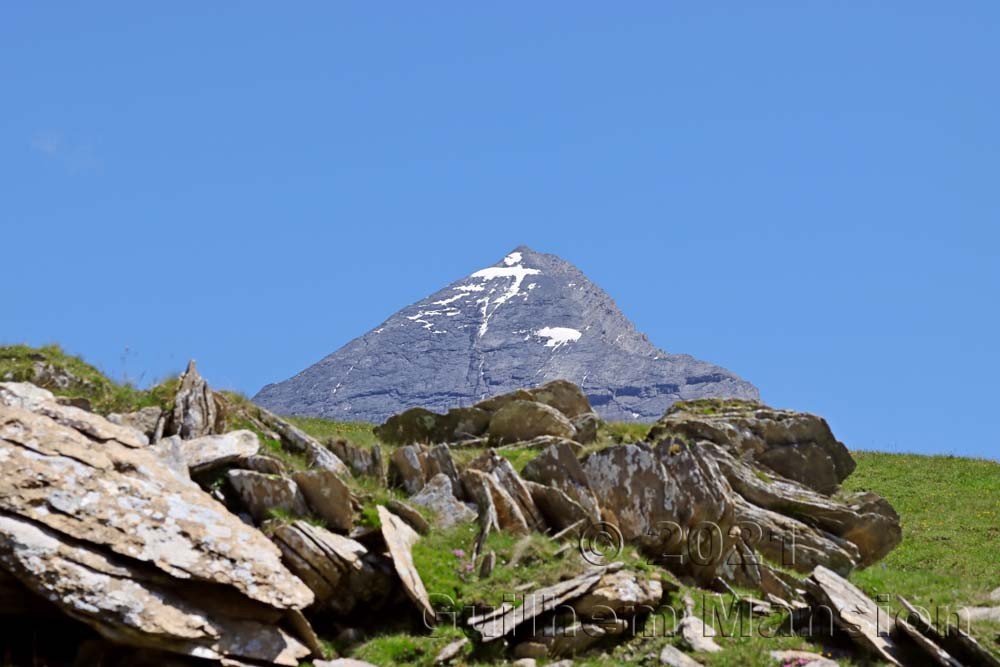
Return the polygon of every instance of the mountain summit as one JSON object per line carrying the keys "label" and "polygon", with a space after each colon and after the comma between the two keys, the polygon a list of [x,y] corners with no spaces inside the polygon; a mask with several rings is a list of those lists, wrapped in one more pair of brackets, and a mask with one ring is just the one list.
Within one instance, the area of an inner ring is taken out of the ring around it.
{"label": "mountain summit", "polygon": [[658,349],[623,315],[611,298],[574,266],[559,257],[520,246],[493,266],[483,268],[391,316],[382,324],[289,379],[263,387],[253,401],[278,413],[378,422],[410,407],[421,406],[440,411],[473,403],[490,396],[556,379],[567,379],[582,386],[599,415],[610,420],[655,420],[676,400],[706,397],[758,398],[758,389],[725,369],[683,354],[670,354]]}

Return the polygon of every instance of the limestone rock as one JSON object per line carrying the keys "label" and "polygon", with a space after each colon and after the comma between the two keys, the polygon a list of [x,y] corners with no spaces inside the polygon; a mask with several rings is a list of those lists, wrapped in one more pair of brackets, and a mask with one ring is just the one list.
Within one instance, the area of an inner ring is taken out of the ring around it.
{"label": "limestone rock", "polygon": [[180,376],[178,388],[174,400],[174,408],[164,435],[179,435],[183,439],[190,439],[220,433],[223,427],[222,420],[215,397],[208,385],[198,372],[195,361],[191,359],[184,373]]}
{"label": "limestone rock", "polygon": [[702,664],[693,659],[672,645],[665,645],[662,650],[659,656],[660,665],[665,665],[669,667],[703,667]]}
{"label": "limestone rock", "polygon": [[555,380],[537,387],[527,390],[533,400],[556,409],[569,419],[572,420],[589,413],[593,414],[591,405],[587,397],[579,386],[566,380]]}
{"label": "limestone rock", "polygon": [[561,490],[553,486],[547,486],[529,481],[524,481],[525,486],[530,494],[532,500],[547,525],[555,532],[560,532],[580,522],[586,523],[590,521],[591,517],[585,509]]}
{"label": "limestone rock", "polygon": [[515,500],[496,480],[493,476],[473,468],[468,468],[462,474],[462,484],[466,495],[474,501],[479,508],[480,515],[495,512],[499,529],[516,534],[528,534],[531,529],[523,513]]}
{"label": "limestone rock", "polygon": [[795,516],[798,520],[851,542],[857,547],[860,556],[859,567],[867,566],[883,557],[902,540],[902,532],[898,515],[888,503],[875,494],[863,493],[844,497],[845,502],[828,497],[794,481],[775,475],[764,475],[745,462],[735,458],[722,448],[709,442],[701,442],[697,447],[714,460],[735,491],[752,504],[779,513]]}
{"label": "limestone rock", "polygon": [[287,471],[281,460],[272,456],[259,454],[239,458],[233,465],[237,468],[272,475],[285,475]]}
{"label": "limestone rock", "polygon": [[460,655],[464,648],[469,644],[469,640],[463,637],[448,644],[437,654],[434,660],[434,664],[445,664],[451,661]]}
{"label": "limestone rock", "polygon": [[[711,582],[733,548],[730,533],[734,519],[732,491],[713,463],[696,448],[683,443],[662,442],[654,448],[646,444],[631,444],[608,447],[589,456],[583,462],[583,468],[601,506],[613,513],[625,542],[635,543],[678,573],[689,574],[703,582]],[[701,558],[695,559],[692,554],[702,554]]]}
{"label": "limestone rock", "polygon": [[285,563],[314,593],[318,604],[328,606],[342,614],[351,613],[358,605],[388,596],[390,588],[388,574],[360,543],[304,521],[296,521],[289,524],[277,524],[272,528],[275,542],[282,552]]}
{"label": "limestone rock", "polygon": [[427,451],[418,445],[409,445],[398,448],[390,457],[388,472],[389,485],[403,488],[410,496],[422,490],[426,478],[427,460]]}
{"label": "limestone rock", "polygon": [[353,474],[372,478],[384,482],[385,474],[383,467],[381,448],[378,444],[374,444],[369,448],[358,446],[342,438],[330,439],[326,446],[349,467]]}
{"label": "limestone rock", "polygon": [[130,427],[142,433],[152,440],[163,411],[159,406],[147,406],[137,411],[123,414],[116,414],[114,413],[107,415],[108,421],[120,425]]}
{"label": "limestone rock", "polygon": [[736,458],[746,455],[784,477],[798,482],[820,493],[829,494],[854,470],[855,464],[846,447],[835,438],[825,420],[810,414],[774,409],[756,402],[741,400],[705,399],[696,401],[682,401],[673,405],[651,430],[649,438],[655,441],[671,435],[678,435],[689,441],[708,440],[720,446]]}
{"label": "limestone rock", "polygon": [[345,463],[335,454],[299,428],[259,406],[252,406],[248,416],[276,433],[280,439],[283,446],[290,451],[303,455],[311,466],[331,471],[339,475],[349,476],[350,472]]}
{"label": "limestone rock", "polygon": [[270,519],[270,510],[277,509],[299,517],[307,516],[309,511],[304,497],[295,481],[290,478],[259,473],[253,471],[233,469],[227,472],[227,479],[257,523]]}
{"label": "limestone rock", "polygon": [[685,615],[678,624],[674,631],[681,639],[682,643],[695,652],[710,653],[716,653],[724,650],[715,641],[716,632],[712,626],[706,625],[699,617],[692,615]]}
{"label": "limestone rock", "polygon": [[415,508],[399,500],[391,499],[386,504],[387,509],[405,521],[407,524],[421,535],[427,535],[430,531],[430,526],[427,521]]}
{"label": "limestone rock", "polygon": [[659,605],[663,595],[663,587],[659,581],[625,570],[620,570],[603,576],[591,591],[572,603],[573,608],[581,618],[589,618],[597,616],[614,617],[632,616],[643,613],[652,613]]}
{"label": "limestone rock", "polygon": [[590,412],[586,412],[572,419],[571,422],[576,432],[575,440],[584,445],[593,443],[597,440],[598,432],[601,422],[596,413]]}
{"label": "limestone rock", "polygon": [[381,525],[382,534],[398,575],[408,596],[423,614],[423,618],[426,623],[434,623],[435,613],[430,603],[426,590],[413,562],[411,550],[413,545],[419,539],[419,535],[403,521],[380,504],[377,509]]}
{"label": "limestone rock", "polygon": [[209,435],[182,441],[180,445],[182,454],[189,468],[192,473],[202,472],[236,460],[241,458],[256,455],[259,449],[259,438],[254,432],[247,430],[237,430],[218,435]]}
{"label": "limestone rock", "polygon": [[827,606],[833,613],[835,623],[846,630],[853,641],[866,651],[893,665],[901,665],[901,650],[889,636],[893,632],[894,623],[890,614],[879,612],[876,603],[852,584],[829,569],[818,566],[810,576],[802,582],[812,598],[818,603]]}
{"label": "limestone rock", "polygon": [[573,439],[576,435],[576,431],[571,422],[559,411],[544,404],[533,401],[512,401],[498,410],[491,418],[488,431],[491,441],[501,444],[530,440],[535,437],[547,435]]}
{"label": "limestone rock", "polygon": [[418,493],[410,498],[411,503],[431,509],[436,515],[437,519],[436,523],[442,528],[447,528],[460,523],[475,521],[477,514],[466,505],[458,500],[455,496],[451,479],[446,474],[438,474],[431,478]]}
{"label": "limestone rock", "polygon": [[534,501],[532,495],[525,482],[516,471],[510,461],[497,455],[495,450],[490,449],[481,456],[468,464],[467,469],[474,469],[479,470],[491,476],[497,483],[516,504],[528,527],[534,530],[545,531],[546,523]]}
{"label": "limestone rock", "polygon": [[468,621],[469,626],[479,634],[484,643],[492,641],[514,632],[518,626],[558,607],[568,601],[584,595],[594,587],[606,573],[620,569],[620,563],[610,566],[593,568],[580,575],[525,595],[523,604],[516,607],[505,605],[481,615],[471,617]]}
{"label": "limestone rock", "polygon": [[547,448],[526,464],[522,472],[523,479],[559,489],[582,507],[591,521],[596,523],[601,521],[602,515],[599,502],[590,486],[590,482],[573,449],[564,442],[560,442]]}
{"label": "limestone rock", "polygon": [[327,470],[314,469],[295,473],[293,479],[315,514],[325,520],[330,527],[337,531],[348,532],[353,528],[354,522],[351,491],[335,472]]}

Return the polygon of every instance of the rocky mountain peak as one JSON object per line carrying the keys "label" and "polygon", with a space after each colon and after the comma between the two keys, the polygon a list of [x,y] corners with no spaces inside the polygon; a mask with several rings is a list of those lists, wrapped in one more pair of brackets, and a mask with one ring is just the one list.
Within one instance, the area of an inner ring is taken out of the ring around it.
{"label": "rocky mountain peak", "polygon": [[680,354],[669,354],[655,347],[621,312],[611,298],[572,264],[557,256],[518,246],[493,265],[480,269],[390,316],[385,322],[286,381],[264,387],[254,401],[282,413],[379,422],[404,409],[418,405],[440,410],[471,404],[490,396],[556,379],[567,379],[582,386],[601,417],[619,420],[655,420],[671,403],[681,399],[711,397],[758,398],[757,389],[723,368]]}

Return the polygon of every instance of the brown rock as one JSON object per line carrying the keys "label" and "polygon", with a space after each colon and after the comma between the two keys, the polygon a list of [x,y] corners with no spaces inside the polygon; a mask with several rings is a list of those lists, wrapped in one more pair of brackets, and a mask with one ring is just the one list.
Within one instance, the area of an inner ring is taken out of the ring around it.
{"label": "brown rock", "polygon": [[293,479],[315,514],[325,520],[332,529],[348,533],[353,527],[354,520],[351,491],[338,475],[328,470],[315,469],[294,473]]}
{"label": "brown rock", "polygon": [[566,380],[555,380],[538,387],[528,390],[532,400],[545,404],[557,410],[571,420],[588,413],[593,414],[593,410],[586,396],[578,386]]}
{"label": "brown rock", "polygon": [[451,480],[444,474],[439,474],[430,479],[418,493],[410,498],[411,503],[431,509],[435,514],[437,519],[436,523],[443,528],[447,528],[459,523],[474,521],[477,517],[476,513],[455,497]]}
{"label": "brown rock", "polygon": [[250,470],[265,474],[276,475],[285,475],[286,469],[282,461],[272,456],[258,454],[240,458],[235,462],[234,467],[241,469]]}
{"label": "brown rock", "polygon": [[472,499],[479,508],[480,516],[496,514],[497,526],[500,530],[517,534],[527,534],[531,530],[520,508],[514,499],[506,492],[492,476],[474,468],[468,468],[462,474],[462,483],[466,496]]}
{"label": "brown rock", "polygon": [[660,582],[626,570],[621,570],[604,575],[591,591],[572,603],[572,607],[581,618],[634,616],[643,613],[652,613],[658,607],[663,596],[663,588]]}
{"label": "brown rock", "polygon": [[598,432],[601,422],[597,414],[592,412],[586,412],[572,419],[571,422],[576,432],[576,441],[584,445],[593,443],[597,440]]}
{"label": "brown rock", "polygon": [[415,444],[398,448],[390,457],[388,471],[388,480],[390,485],[404,489],[410,496],[421,490],[427,478],[427,451]]}
{"label": "brown rock", "polygon": [[598,500],[591,488],[587,475],[584,471],[572,448],[564,442],[560,442],[547,448],[535,458],[527,463],[522,472],[523,479],[559,489],[584,509],[590,521],[596,523],[601,521],[602,515]]}
{"label": "brown rock", "polygon": [[383,467],[381,448],[377,443],[370,448],[364,448],[342,438],[334,438],[327,443],[328,448],[349,467],[353,474],[372,478],[384,482],[385,474]]}
{"label": "brown rock", "polygon": [[735,399],[702,399],[675,403],[649,433],[651,441],[678,435],[689,441],[708,440],[720,446],[737,459],[747,455],[784,477],[796,481],[821,493],[830,494],[854,470],[855,464],[846,447],[836,440],[825,420],[813,415],[771,408],[759,403]]}
{"label": "brown rock", "polygon": [[894,623],[890,614],[878,611],[877,605],[855,586],[829,569],[818,566],[810,576],[802,582],[804,586],[816,603],[824,605],[832,611],[835,623],[846,630],[853,641],[864,650],[893,665],[901,665],[901,650],[889,636],[894,631]]}
{"label": "brown rock", "polygon": [[529,391],[522,389],[518,389],[513,392],[498,395],[481,401],[474,406],[475,407],[491,414],[496,412],[507,404],[518,400],[531,401],[535,400],[533,396]]}
{"label": "brown rock", "polygon": [[498,410],[491,419],[488,431],[491,441],[499,444],[526,441],[539,436],[548,435],[574,439],[576,432],[571,422],[559,411],[544,404],[532,401],[512,401]]}
{"label": "brown rock", "polygon": [[573,525],[582,522],[589,522],[591,517],[583,507],[558,488],[551,486],[545,486],[534,482],[526,481],[524,483],[535,505],[547,524],[553,531],[560,532]]}
{"label": "brown rock", "polygon": [[426,623],[435,623],[435,614],[422,581],[413,563],[411,549],[420,536],[402,520],[380,504],[377,509],[381,525],[381,531],[399,577],[407,594],[421,612]]}
{"label": "brown rock", "polygon": [[249,512],[259,524],[271,517],[271,510],[280,510],[298,517],[307,516],[309,511],[304,497],[296,483],[291,478],[263,474],[246,470],[233,469],[227,472],[227,479]]}
{"label": "brown rock", "polygon": [[248,416],[274,432],[279,437],[283,447],[289,451],[303,455],[306,459],[310,466],[327,470],[343,476],[349,476],[350,472],[345,463],[335,454],[299,428],[259,406],[252,406]]}
{"label": "brown rock", "polygon": [[427,521],[417,510],[404,502],[393,499],[386,502],[386,507],[393,513],[405,521],[409,526],[422,535],[428,534],[430,530],[430,526]]}
{"label": "brown rock", "polygon": [[174,398],[174,408],[164,435],[179,435],[183,439],[190,439],[223,432],[224,424],[215,397],[208,385],[198,372],[195,361],[191,359],[184,373],[180,376],[177,392]]}

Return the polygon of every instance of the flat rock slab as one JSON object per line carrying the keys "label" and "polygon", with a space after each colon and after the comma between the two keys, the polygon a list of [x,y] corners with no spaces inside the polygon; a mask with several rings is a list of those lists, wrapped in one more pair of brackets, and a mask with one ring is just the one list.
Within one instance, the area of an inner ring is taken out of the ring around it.
{"label": "flat rock slab", "polygon": [[397,572],[408,596],[422,612],[426,622],[432,623],[436,616],[423,583],[415,567],[412,557],[412,547],[419,539],[419,535],[400,518],[390,512],[386,507],[379,505],[377,509],[381,525],[381,531]]}
{"label": "flat rock slab", "polygon": [[477,514],[464,503],[457,499],[454,493],[453,482],[446,474],[440,473],[431,478],[418,493],[410,498],[410,503],[431,509],[436,514],[436,523],[442,528],[447,528],[460,523],[466,523],[476,520]]}
{"label": "flat rock slab", "polygon": [[779,650],[777,651],[771,651],[769,655],[777,662],[783,665],[790,663],[798,664],[801,667],[839,667],[837,662],[822,655],[806,651],[788,650]]}
{"label": "flat rock slab", "polygon": [[659,657],[660,664],[670,667],[703,667],[702,663],[695,660],[674,646],[668,645],[663,647]]}
{"label": "flat rock slab", "polygon": [[181,441],[181,452],[191,472],[201,472],[239,459],[257,454],[259,450],[259,440],[256,434],[248,430],[238,430],[219,435],[210,435]]}
{"label": "flat rock slab", "polygon": [[816,602],[827,607],[832,611],[835,623],[846,630],[853,641],[863,649],[891,664],[901,665],[901,650],[890,637],[894,627],[891,615],[884,611],[880,611],[875,603],[854,585],[827,568],[818,566],[809,577],[803,581],[803,585]]}
{"label": "flat rock slab", "polygon": [[533,592],[525,595],[523,604],[517,607],[503,606],[486,614],[470,618],[468,623],[481,637],[484,643],[498,639],[514,631],[519,625],[532,619],[588,592],[599,582],[606,572],[618,570],[620,563],[611,566],[595,568],[573,578]]}
{"label": "flat rock slab", "polygon": [[234,469],[227,472],[227,479],[257,523],[269,519],[271,510],[280,510],[298,517],[306,517],[309,511],[306,501],[295,481],[287,477],[260,473],[252,471]]}
{"label": "flat rock slab", "polygon": [[322,468],[294,473],[293,480],[298,486],[312,510],[335,530],[348,532],[353,528],[354,520],[351,491],[336,473]]}

